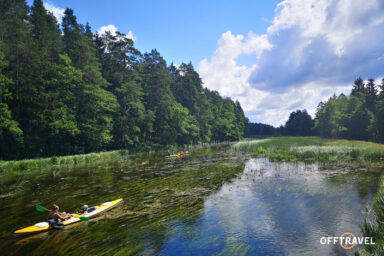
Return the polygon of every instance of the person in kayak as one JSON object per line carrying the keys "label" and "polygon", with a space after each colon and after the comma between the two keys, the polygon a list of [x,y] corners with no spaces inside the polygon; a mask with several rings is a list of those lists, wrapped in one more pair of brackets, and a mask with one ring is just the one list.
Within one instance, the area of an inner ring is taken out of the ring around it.
{"label": "person in kayak", "polygon": [[88,212],[88,205],[84,205],[79,209],[78,208],[77,213],[80,214],[87,214]]}
{"label": "person in kayak", "polygon": [[70,219],[73,216],[70,214],[68,214],[64,212],[60,213],[59,210],[59,206],[58,206],[55,204],[54,203],[52,210],[50,210],[48,216],[48,220],[51,222],[60,222],[64,220]]}
{"label": "person in kayak", "polygon": [[77,214],[80,214],[85,215],[94,211],[99,207],[95,206],[89,208],[88,205],[84,205],[79,209],[77,210]]}

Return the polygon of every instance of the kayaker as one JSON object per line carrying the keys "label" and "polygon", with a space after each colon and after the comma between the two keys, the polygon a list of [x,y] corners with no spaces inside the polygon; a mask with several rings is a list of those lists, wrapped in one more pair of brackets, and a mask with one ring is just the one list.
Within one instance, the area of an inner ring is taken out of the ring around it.
{"label": "kayaker", "polygon": [[79,209],[78,209],[77,213],[82,214],[87,214],[88,212],[88,205],[84,205]]}
{"label": "kayaker", "polygon": [[55,204],[54,203],[52,210],[50,210],[48,216],[48,220],[51,222],[60,222],[64,220],[70,219],[73,216],[70,214],[68,214],[64,212],[60,213],[59,210],[59,206]]}

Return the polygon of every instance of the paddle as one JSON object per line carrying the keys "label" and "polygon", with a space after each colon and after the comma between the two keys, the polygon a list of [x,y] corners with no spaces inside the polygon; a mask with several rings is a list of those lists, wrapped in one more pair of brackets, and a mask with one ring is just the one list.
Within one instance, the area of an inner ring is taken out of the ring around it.
{"label": "paddle", "polygon": [[36,208],[37,211],[41,212],[50,211],[44,207],[40,205],[37,205]]}
{"label": "paddle", "polygon": [[[50,211],[44,207],[40,205],[37,205],[36,208],[37,211],[41,212]],[[90,218],[88,217],[82,216],[84,217],[79,217],[80,220],[84,222],[88,222]]]}
{"label": "paddle", "polygon": [[88,222],[90,218],[88,217],[79,217],[80,220],[84,222]]}

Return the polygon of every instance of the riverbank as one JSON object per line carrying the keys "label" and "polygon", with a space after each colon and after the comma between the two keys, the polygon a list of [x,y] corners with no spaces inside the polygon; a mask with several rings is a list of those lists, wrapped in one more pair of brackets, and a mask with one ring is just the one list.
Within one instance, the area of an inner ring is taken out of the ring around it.
{"label": "riverbank", "polygon": [[233,149],[237,151],[241,151],[250,153],[252,157],[267,157],[272,161],[292,161],[296,160],[309,161],[316,161],[320,162],[329,161],[354,161],[371,162],[384,160],[384,145],[372,142],[332,139],[326,139],[318,137],[273,137],[259,140],[248,140],[242,141],[233,145]]}
{"label": "riverbank", "polygon": [[139,155],[145,155],[150,156],[154,155],[165,156],[172,150],[177,151],[181,149],[193,152],[206,148],[213,147],[219,147],[226,146],[234,142],[213,142],[211,143],[204,143],[193,145],[188,145],[178,146],[172,145],[151,147],[133,151],[125,150],[119,150],[81,154],[65,156],[57,156],[42,158],[20,160],[0,161],[0,172],[8,172],[30,171],[42,169],[55,169],[55,170],[76,168],[81,167],[100,167],[100,165],[116,165],[116,163],[126,162],[133,157]]}
{"label": "riverbank", "polygon": [[[339,161],[358,161],[367,164],[384,160],[384,145],[372,142],[331,139],[326,139],[318,137],[270,137],[263,139],[250,139],[248,138],[236,143],[231,142],[211,143],[184,146],[184,150],[195,151],[204,148],[226,146],[232,144],[232,149],[238,151],[249,154],[253,157],[268,157],[270,161],[293,161],[297,160],[304,161],[332,162]],[[172,148],[178,148],[174,146],[164,146],[166,147],[149,149],[144,151],[132,152],[125,150],[120,150],[65,156],[56,156],[43,158],[9,161],[0,161],[0,172],[9,172],[33,170],[44,169],[66,169],[78,167],[93,167],[103,165],[116,164],[117,162],[126,161],[133,156],[139,154],[155,155],[154,154],[164,155]]]}

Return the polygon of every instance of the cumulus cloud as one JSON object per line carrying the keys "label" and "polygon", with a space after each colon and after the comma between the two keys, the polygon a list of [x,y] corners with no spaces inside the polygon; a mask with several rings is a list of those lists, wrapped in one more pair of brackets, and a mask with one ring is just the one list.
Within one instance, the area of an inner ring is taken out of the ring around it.
{"label": "cumulus cloud", "polygon": [[[384,53],[384,2],[380,0],[367,1],[363,0],[285,0],[278,4],[273,22],[264,34],[233,35],[229,30],[218,40],[218,47],[209,60],[205,59],[200,62],[199,71],[206,86],[211,89],[217,90],[222,94],[239,100],[251,120],[264,122],[276,125],[283,124],[288,117],[290,112],[300,108],[307,108],[312,115],[318,103],[335,93],[348,92],[354,79],[359,76],[366,77],[379,77],[383,75]],[[250,66],[239,65],[236,60],[244,54],[254,56],[254,64]]]}
{"label": "cumulus cloud", "polygon": [[[111,24],[108,24],[110,25],[100,27],[98,31],[99,34],[101,35],[107,33],[105,32],[109,32],[113,35],[116,35],[117,30],[118,31],[117,27]],[[137,40],[136,39],[135,36],[134,36],[132,31],[129,31],[125,36],[133,41]]]}
{"label": "cumulus cloud", "polygon": [[199,66],[199,71],[207,87],[216,90],[225,95],[231,96],[245,93],[249,88],[248,78],[257,66],[248,67],[244,65],[240,66],[237,64],[236,59],[240,56],[246,54],[256,54],[261,55],[264,50],[269,50],[273,47],[267,39],[266,35],[256,35],[250,32],[246,38],[242,35],[235,36],[230,31],[226,31],[218,42],[218,47],[211,57],[211,61],[204,59],[201,62]]}
{"label": "cumulus cloud", "polygon": [[58,22],[61,23],[62,21],[62,19],[64,15],[65,9],[60,8],[48,3],[44,3],[44,7],[55,16]]}

